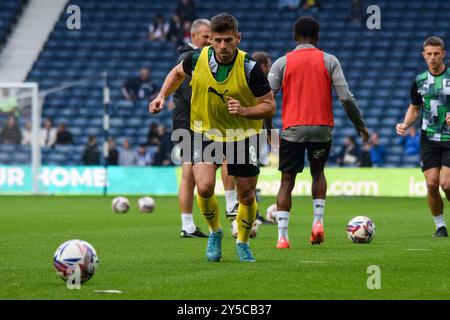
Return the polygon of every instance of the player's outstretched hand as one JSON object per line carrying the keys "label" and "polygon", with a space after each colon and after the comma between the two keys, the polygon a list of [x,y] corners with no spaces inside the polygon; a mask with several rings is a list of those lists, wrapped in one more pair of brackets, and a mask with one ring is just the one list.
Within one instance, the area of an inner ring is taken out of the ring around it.
{"label": "player's outstretched hand", "polygon": [[234,99],[234,98],[228,96],[226,97],[228,105],[228,110],[230,114],[238,115],[246,117],[245,116],[246,111],[245,109],[247,108],[242,107],[239,100]]}
{"label": "player's outstretched hand", "polygon": [[446,122],[448,127],[449,125],[450,127],[450,114],[448,114],[445,119]]}
{"label": "player's outstretched hand", "polygon": [[369,140],[369,135],[367,127],[365,127],[363,131],[359,132],[359,134],[361,138],[363,143],[367,143]]}
{"label": "player's outstretched hand", "polygon": [[397,135],[398,134],[402,136],[405,136],[407,133],[407,128],[406,124],[402,123],[397,123],[396,128]]}
{"label": "player's outstretched hand", "polygon": [[150,115],[151,114],[155,114],[159,113],[162,109],[163,108],[165,99],[162,97],[157,97],[152,101],[150,102],[148,107]]}

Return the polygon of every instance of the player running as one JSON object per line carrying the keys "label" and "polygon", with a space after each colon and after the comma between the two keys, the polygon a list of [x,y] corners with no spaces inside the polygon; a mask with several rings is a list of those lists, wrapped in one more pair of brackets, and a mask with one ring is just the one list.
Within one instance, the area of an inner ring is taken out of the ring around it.
{"label": "player running", "polygon": [[298,45],[295,50],[280,58],[273,65],[269,74],[269,81],[275,96],[281,88],[283,92],[282,119],[282,131],[280,149],[279,169],[282,173],[281,184],[277,199],[278,239],[277,248],[290,248],[288,232],[289,217],[292,204],[292,191],[294,187],[297,173],[303,171],[305,150],[307,150],[312,180],[312,191],[314,218],[310,241],[313,245],[323,243],[324,237],[323,220],[327,187],[324,168],[331,147],[334,122],[332,108],[332,84],[346,112],[364,143],[368,141],[368,131],[365,125],[355,99],[349,89],[339,62],[337,58],[316,48],[319,38],[319,24],[313,17],[302,17],[296,21],[294,28],[294,35]]}
{"label": "player running", "polygon": [[[182,238],[199,238],[208,237],[195,225],[192,213],[195,183],[194,179],[193,170],[192,159],[188,162],[183,162],[182,167],[182,175],[179,190],[179,204],[181,211],[182,228],[181,233]],[[191,77],[187,76],[180,87],[173,93],[173,100],[175,107],[173,111],[173,131],[178,130],[188,130],[190,133],[190,110],[191,90],[190,85]],[[180,48],[180,56],[178,59],[177,64],[181,63],[184,59],[195,50],[211,45],[210,32],[210,21],[206,19],[197,19],[192,23],[191,30],[191,42]],[[226,166],[222,166],[222,179],[225,191],[226,207],[226,214],[228,219],[234,219],[237,214],[237,207],[238,203],[236,194],[234,177],[228,176]]]}
{"label": "player running", "polygon": [[426,180],[428,205],[432,214],[436,227],[435,237],[447,237],[448,235],[443,213],[444,204],[439,191],[440,186],[444,192],[446,197],[450,201],[450,70],[445,66],[444,61],[446,53],[443,40],[434,36],[424,40],[422,55],[428,66],[428,70],[419,74],[413,83],[411,90],[411,101],[403,122],[396,125],[396,130],[399,135],[406,136],[408,128],[412,126],[420,115],[421,117],[421,139],[420,164]]}
{"label": "player running", "polygon": [[[217,169],[226,154],[229,175],[235,176],[239,202],[237,218],[238,234],[236,249],[240,261],[254,262],[255,259],[249,246],[249,238],[256,215],[257,207],[255,199],[255,189],[259,172],[258,161],[259,150],[256,135],[262,128],[263,121],[261,119],[274,117],[275,109],[274,98],[267,80],[256,62],[250,59],[247,54],[237,48],[241,38],[238,28],[238,22],[233,16],[223,13],[212,18],[211,23],[212,46],[204,48],[189,55],[169,73],[157,98],[148,105],[150,113],[160,112],[167,97],[176,90],[187,75],[192,75],[191,119],[190,128],[194,133],[193,144],[193,169],[195,182],[197,186],[197,203],[210,229],[206,253],[207,260],[218,262],[222,258],[221,244],[223,233],[219,217],[218,203],[214,193]],[[227,153],[232,147],[234,152],[231,156]],[[207,155],[215,155],[213,159]]]}

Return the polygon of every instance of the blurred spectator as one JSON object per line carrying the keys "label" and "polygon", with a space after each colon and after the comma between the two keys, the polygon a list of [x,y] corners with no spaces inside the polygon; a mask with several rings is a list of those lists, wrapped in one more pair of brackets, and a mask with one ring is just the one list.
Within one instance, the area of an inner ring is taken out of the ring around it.
{"label": "blurred spectator", "polygon": [[269,73],[272,63],[270,58],[267,52],[259,51],[253,53],[252,58],[253,59],[258,63],[261,68],[261,69],[266,77]]}
{"label": "blurred spectator", "polygon": [[166,40],[167,35],[169,31],[169,23],[166,22],[164,17],[161,13],[157,13],[154,18],[152,22],[149,26],[149,39],[153,41],[154,40]]}
{"label": "blurred spectator", "polygon": [[173,42],[178,46],[183,44],[182,37],[183,33],[182,31],[182,27],[183,25],[180,17],[178,14],[174,13],[172,16],[170,23],[169,31],[167,36],[168,40],[172,41]]}
{"label": "blurred spectator", "polygon": [[354,137],[350,136],[348,136],[345,141],[345,143],[338,155],[336,161],[336,163],[340,166],[356,166],[357,163],[360,155],[360,151],[358,146],[357,145]]}
{"label": "blurred spectator", "polygon": [[57,136],[57,129],[53,127],[53,125],[51,119],[46,119],[44,123],[44,126],[45,127],[41,128],[41,137],[40,135],[41,141],[41,146],[44,147],[51,147],[55,144]]}
{"label": "blurred spectator", "polygon": [[196,13],[195,6],[192,0],[179,0],[179,1],[175,10],[175,13],[179,15],[181,19],[182,22],[187,21],[193,22],[196,18]]}
{"label": "blurred spectator", "polygon": [[22,136],[22,134],[19,126],[14,116],[9,116],[6,121],[4,126],[1,131],[0,136],[0,144],[13,144],[17,145],[21,144]]}
{"label": "blurred spectator", "polygon": [[158,129],[158,125],[156,122],[152,122],[149,127],[149,130],[147,136],[147,145],[150,146],[158,146],[161,142],[161,138],[159,135]]}
{"label": "blurred spectator", "polygon": [[113,138],[109,138],[108,141],[108,150],[109,148],[107,162],[109,166],[114,166],[118,165],[119,161],[119,153],[116,147],[116,144],[114,139]]}
{"label": "blurred spectator", "polygon": [[59,123],[57,131],[56,144],[61,144],[65,145],[69,144],[73,144],[73,138],[71,132],[69,132],[66,128],[64,123]]}
{"label": "blurred spectator", "polygon": [[380,145],[379,138],[378,134],[375,131],[371,136],[370,143],[371,147],[370,148],[370,152],[372,164],[373,166],[378,167],[382,166],[384,163],[385,156],[386,154],[386,150],[384,146]]}
{"label": "blurred spectator", "polygon": [[350,22],[361,24],[365,15],[364,8],[364,1],[362,0],[351,0],[349,14],[349,18]]}
{"label": "blurred spectator", "polygon": [[278,7],[281,10],[285,8],[289,9],[290,10],[295,10],[298,8],[300,0],[279,0]]}
{"label": "blurred spectator", "polygon": [[408,129],[408,135],[401,137],[399,141],[399,144],[404,146],[404,155],[418,155],[420,152],[420,132],[416,130],[417,129],[413,126]]}
{"label": "blurred spectator", "polygon": [[145,144],[141,144],[138,149],[136,157],[136,165],[139,166],[150,166],[153,162],[152,155],[148,152]]}
{"label": "blurred spectator", "polygon": [[136,165],[136,155],[134,151],[132,150],[131,145],[129,139],[124,139],[122,147],[122,149],[119,154],[119,160],[118,162],[120,166],[132,166]]}
{"label": "blurred spectator", "polygon": [[124,82],[122,89],[122,93],[124,98],[128,101],[135,101],[139,99],[144,99],[151,100],[155,97],[158,92],[158,88],[154,84],[150,77],[150,69],[146,68],[141,68],[140,72],[140,76],[137,78],[131,78]]}
{"label": "blurred spectator", "polygon": [[88,142],[84,150],[82,157],[82,163],[85,165],[99,165],[100,163],[100,153],[97,146],[97,139],[96,137],[91,135],[88,139]]}
{"label": "blurred spectator", "polygon": [[31,145],[32,131],[32,126],[31,122],[27,122],[23,131],[22,132],[22,145]]}
{"label": "blurred spectator", "polygon": [[170,132],[167,132],[165,127],[166,126],[162,125],[158,127],[157,132],[160,139],[160,143],[157,151],[155,155],[155,158],[154,165],[163,166],[173,165],[172,164],[171,158],[172,146],[171,136]]}
{"label": "blurred spectator", "polygon": [[301,4],[301,8],[302,14],[308,14],[313,15],[317,14],[320,8],[320,4],[319,0],[303,0]]}
{"label": "blurred spectator", "polygon": [[182,36],[181,40],[183,45],[190,43],[191,39],[191,29],[192,23],[189,21],[184,21],[183,24],[182,32]]}
{"label": "blurred spectator", "polygon": [[2,88],[4,89],[0,89],[0,112],[6,113],[13,114],[17,111],[17,100],[15,96],[11,94],[11,90],[7,88]]}
{"label": "blurred spectator", "polygon": [[371,151],[371,145],[369,144],[364,144],[361,151],[360,156],[358,160],[358,166],[361,167],[372,167],[372,163],[370,149]]}

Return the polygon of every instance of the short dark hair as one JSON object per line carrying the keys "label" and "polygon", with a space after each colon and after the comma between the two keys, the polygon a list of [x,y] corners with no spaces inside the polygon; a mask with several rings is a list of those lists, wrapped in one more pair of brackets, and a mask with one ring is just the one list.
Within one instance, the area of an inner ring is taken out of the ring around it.
{"label": "short dark hair", "polygon": [[253,59],[260,65],[267,65],[269,62],[269,54],[266,52],[260,51],[256,51],[252,56]]}
{"label": "short dark hair", "polygon": [[296,40],[300,37],[313,39],[318,38],[320,27],[320,25],[318,21],[312,17],[308,16],[307,16],[299,18],[295,23],[294,28],[294,39]]}
{"label": "short dark hair", "polygon": [[436,36],[431,36],[424,41],[423,45],[423,49],[425,49],[426,46],[441,46],[443,50],[445,50],[445,46],[444,41],[440,38]]}
{"label": "short dark hair", "polygon": [[211,19],[211,32],[221,33],[226,32],[232,30],[238,33],[238,22],[236,18],[231,15],[227,13],[222,13],[215,16]]}

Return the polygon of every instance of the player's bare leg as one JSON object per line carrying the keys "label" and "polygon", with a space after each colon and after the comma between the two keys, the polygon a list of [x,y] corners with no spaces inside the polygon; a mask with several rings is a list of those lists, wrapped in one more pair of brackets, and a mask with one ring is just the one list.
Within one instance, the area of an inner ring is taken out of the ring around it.
{"label": "player's bare leg", "polygon": [[291,173],[282,172],[281,183],[277,198],[277,211],[278,231],[278,235],[277,248],[283,249],[286,248],[290,248],[289,236],[288,235],[289,213],[291,209],[292,205],[292,191],[295,185],[296,173],[291,174]]}
{"label": "player's bare leg", "polygon": [[310,161],[310,170],[312,178],[312,188],[311,192],[313,199],[314,220],[313,223],[311,236],[310,240],[311,244],[321,244],[324,240],[323,217],[324,213],[325,203],[327,188],[327,183],[326,178],[324,174],[324,170],[323,165],[318,162]]}
{"label": "player's bare leg", "polygon": [[[444,219],[443,210],[444,205],[439,191],[440,183],[440,168],[432,168],[424,171],[427,188],[427,199],[428,205],[433,216],[434,221],[436,226],[436,233],[433,235],[436,237],[448,236]],[[444,170],[449,174],[448,170]],[[446,180],[443,181],[446,182]]]}
{"label": "player's bare leg", "polygon": [[450,168],[445,166],[442,166],[440,171],[440,175],[439,179],[440,185],[446,196],[446,198],[449,202],[450,200]]}
{"label": "player's bare leg", "polygon": [[249,240],[256,217],[257,207],[255,192],[257,181],[257,176],[252,177],[236,177],[236,184],[239,202],[238,212],[236,219],[238,231],[237,244],[237,253],[240,261],[251,262],[256,261],[249,247]]}
{"label": "player's bare leg", "polygon": [[179,191],[179,204],[181,211],[182,229],[181,233],[181,237],[186,238],[195,238],[199,237],[203,238],[207,237],[200,229],[196,227],[193,217],[193,203],[195,183],[193,171],[193,165],[190,163],[182,163],[182,176]]}

